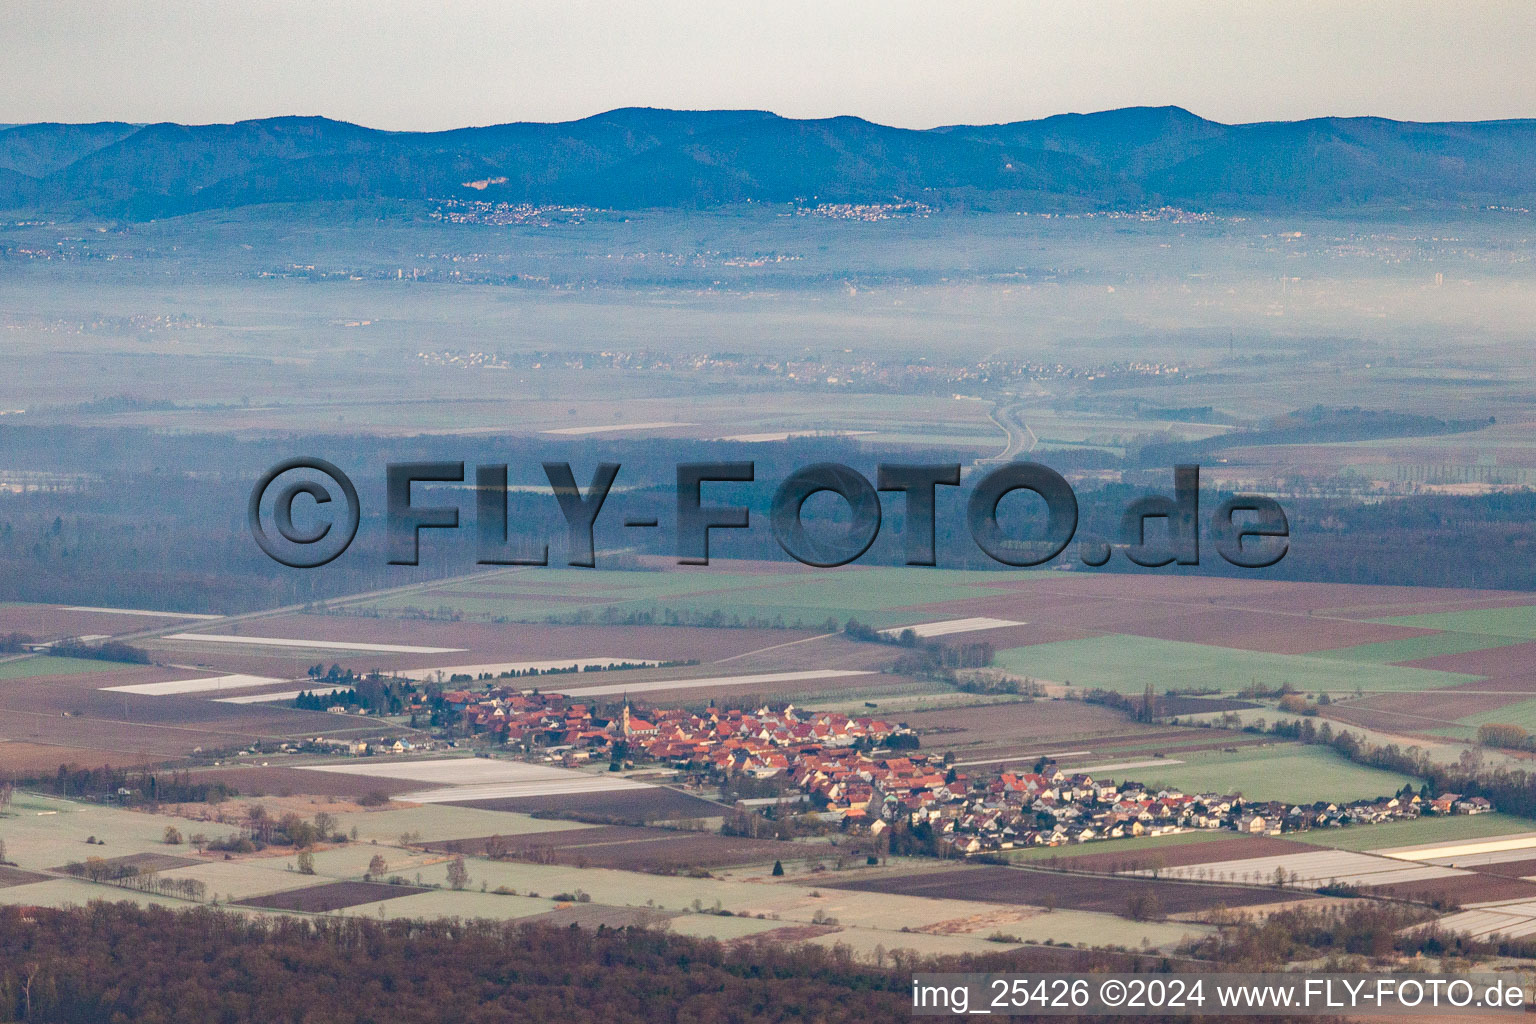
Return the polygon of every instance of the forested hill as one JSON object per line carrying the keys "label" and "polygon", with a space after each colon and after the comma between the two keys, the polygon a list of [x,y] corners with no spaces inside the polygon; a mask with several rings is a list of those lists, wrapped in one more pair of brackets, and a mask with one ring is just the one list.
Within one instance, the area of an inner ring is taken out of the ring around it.
{"label": "forested hill", "polygon": [[1174,106],[1063,115],[1009,124],[906,130],[849,117],[800,121],[761,111],[674,111],[631,107],[565,123],[518,123],[427,133],[386,132],[319,117],[282,117],[219,125],[29,124],[0,129],[0,210],[147,218],[276,202],[457,199],[634,209],[764,203],[909,202],[992,210],[1122,210],[1169,205],[1198,210],[1312,211],[1529,205],[1536,196],[1536,120],[1417,124],[1367,117],[1230,125],[1209,121]]}

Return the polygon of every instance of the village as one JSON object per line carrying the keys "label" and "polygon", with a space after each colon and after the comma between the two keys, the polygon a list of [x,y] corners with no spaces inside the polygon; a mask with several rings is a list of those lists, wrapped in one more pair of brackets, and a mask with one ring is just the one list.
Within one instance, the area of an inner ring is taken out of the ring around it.
{"label": "village", "polygon": [[920,738],[907,727],[877,719],[786,707],[773,709],[637,709],[626,699],[616,715],[604,719],[593,706],[557,694],[493,688],[489,693],[450,690],[440,701],[472,736],[570,767],[607,759],[613,772],[646,764],[678,769],[697,785],[752,779],[777,796],[743,801],[753,811],[773,815],[809,804],[824,823],[878,837],[890,830],[907,838],[904,849],[941,856],[965,856],[1202,830],[1268,835],[1413,819],[1423,815],[1481,814],[1493,809],[1485,798],[1448,793],[1433,798],[1410,787],[1378,799],[1345,804],[1323,801],[1307,804],[1245,800],[1240,794],[1188,793],[1061,769],[1050,758],[1040,758],[1030,771],[965,772],[956,767],[952,754],[919,753]]}

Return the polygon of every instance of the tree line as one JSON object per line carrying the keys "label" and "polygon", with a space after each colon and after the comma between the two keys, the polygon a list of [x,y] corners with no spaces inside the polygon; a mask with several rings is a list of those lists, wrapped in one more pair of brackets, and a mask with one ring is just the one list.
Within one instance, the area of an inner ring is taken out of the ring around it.
{"label": "tree line", "polygon": [[[845,946],[790,945],[760,940],[729,944],[638,928],[586,930],[532,922],[271,917],[252,918],[204,907],[181,911],[95,902],[78,909],[0,907],[0,1021],[88,1024],[122,1020],[155,1024],[249,1024],[288,1021],[310,1024],[511,1024],[558,1021],[574,1024],[735,1024],[751,1021],[845,1024],[903,1019],[909,1015],[914,971],[1171,970],[1177,965],[1156,956],[1038,946],[980,956],[933,958],[896,948],[861,961]],[[1139,1015],[1142,1024],[1178,1018]]]}

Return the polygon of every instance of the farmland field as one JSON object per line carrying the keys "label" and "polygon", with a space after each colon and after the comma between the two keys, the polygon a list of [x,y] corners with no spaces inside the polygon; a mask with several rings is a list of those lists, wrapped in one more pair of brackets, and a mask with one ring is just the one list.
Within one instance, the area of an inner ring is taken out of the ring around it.
{"label": "farmland field", "polygon": [[282,680],[267,677],[234,674],[227,675],[141,684],[128,684],[101,688],[106,691],[158,696],[191,693],[219,692],[230,690],[271,685]]}
{"label": "farmland field", "polygon": [[1462,876],[1467,873],[1440,865],[1415,863],[1357,852],[1312,847],[1238,859],[1192,863],[1145,869],[1142,874],[1156,877],[1241,882],[1263,885],[1284,875],[1289,884],[1318,887],[1337,882],[1365,887],[1421,882]]}
{"label": "farmland field", "polygon": [[125,667],[122,663],[98,660],[48,656],[41,656],[0,662],[0,680],[27,679],[41,677],[65,676],[120,671]]}
{"label": "farmland field", "polygon": [[226,861],[216,860],[205,861],[189,867],[173,868],[160,872],[160,877],[171,879],[188,879],[203,882],[210,896],[226,903],[245,898],[263,896],[282,890],[308,887],[315,884],[316,878],[288,869],[289,859],[264,857]]}
{"label": "farmland field", "polygon": [[159,625],[184,624],[191,617],[170,613],[143,613],[134,611],[102,608],[64,607],[42,604],[0,603],[0,635],[20,633],[42,642],[88,635],[110,635],[138,630]]}
{"label": "farmland field", "polygon": [[798,843],[624,826],[600,826],[549,833],[528,833],[518,836],[479,837],[426,843],[427,848],[443,852],[486,856],[491,845],[499,846],[504,856],[547,863],[640,870],[693,867],[713,868],[746,864],[770,864],[776,860],[829,860],[856,852],[848,846],[834,847],[824,843]]}
{"label": "farmland field", "polygon": [[924,746],[942,749],[1003,746],[1020,744],[1051,750],[1052,743],[1071,737],[1153,733],[1160,730],[1129,724],[1123,714],[1106,707],[1069,700],[1032,700],[916,712],[903,716],[903,720],[925,737]]}
{"label": "farmland field", "polygon": [[567,812],[626,822],[649,822],[722,816],[728,809],[717,803],[682,793],[670,788],[646,787],[640,790],[635,790],[489,799],[471,799],[452,801],[455,805],[488,810],[518,812],[528,814],[543,812]]}
{"label": "farmland field", "polygon": [[1392,822],[1358,828],[1322,829],[1291,834],[1286,837],[1296,842],[1347,850],[1376,851],[1422,844],[1491,838],[1530,831],[1532,822],[1495,812],[1490,814],[1423,817],[1410,821]]}
{"label": "farmland field", "polygon": [[457,653],[460,649],[413,645],[366,643],[333,639],[307,639],[189,632],[171,634],[162,638],[166,641],[188,644],[227,644],[233,646],[273,647],[323,651],[327,650],[368,653],[435,654]]}
{"label": "farmland field", "polygon": [[570,687],[562,691],[573,697],[604,696],[643,692],[653,693],[697,689],[718,690],[729,687],[738,688],[737,692],[752,692],[740,688],[755,687],[761,690],[775,690],[778,684],[874,675],[874,670],[813,669],[791,672],[654,680]]}
{"label": "farmland field", "polygon": [[1506,724],[1519,726],[1529,731],[1536,731],[1536,698],[1519,700],[1493,709],[1480,711],[1457,719],[1458,728],[1449,726],[1429,731],[1461,736],[1485,724]]}
{"label": "farmland field", "polygon": [[995,663],[1012,672],[1040,680],[1139,694],[1148,683],[1158,692],[1173,688],[1210,687],[1230,694],[1255,684],[1272,690],[1286,683],[1303,692],[1412,691],[1448,687],[1477,680],[1475,676],[1303,655],[1285,655],[1134,636],[1118,635],[1040,644],[999,651]]}
{"label": "farmland field", "polygon": [[356,764],[318,764],[301,766],[303,770],[382,779],[444,784],[428,789],[416,790],[400,795],[402,800],[418,803],[438,803],[530,798],[615,791],[646,790],[650,787],[615,774],[588,772],[502,759],[465,758]]}
{"label": "farmland field", "polygon": [[1509,835],[1465,840],[1456,840],[1391,848],[1374,851],[1386,856],[1411,862],[1461,865],[1462,860],[1472,864],[1502,862],[1513,863],[1536,856],[1536,832],[1528,831]]}
{"label": "farmland field", "polygon": [[1306,848],[1286,841],[1265,836],[1244,836],[1225,831],[1200,830],[1164,836],[1114,840],[1058,847],[1044,847],[1015,852],[1010,859],[1025,862],[1058,862],[1068,870],[1110,873],[1156,867],[1206,863],[1211,861],[1297,850],[1305,852]]}
{"label": "farmland field", "polygon": [[1536,883],[1482,872],[1475,872],[1470,874],[1414,881],[1385,881],[1370,888],[1369,894],[1427,902],[1440,901],[1441,905],[1454,904],[1463,906],[1472,904],[1514,900],[1536,901]]}
{"label": "farmland field", "polygon": [[[134,868],[142,872],[155,872],[166,869],[196,865],[202,862],[197,859],[156,852],[147,852],[114,857],[100,858],[108,869]],[[57,872],[65,871],[64,864],[49,869]]]}
{"label": "farmland field", "polygon": [[1398,664],[1447,655],[1460,654],[1522,643],[1521,638],[1501,637],[1483,633],[1445,631],[1394,640],[1312,652],[1317,657],[1385,664]]}
{"label": "farmland field", "polygon": [[1054,905],[1063,909],[1123,913],[1134,897],[1155,897],[1165,912],[1172,913],[1268,904],[1297,898],[1297,894],[1262,888],[1160,881],[1155,879],[1079,875],[1008,867],[985,866],[970,868],[931,870],[905,874],[884,874],[854,881],[826,883],[829,887],[873,892],[1037,906]]}
{"label": "farmland field", "polygon": [[311,913],[321,913],[418,894],[427,890],[409,886],[355,881],[341,881],[324,883],[238,900],[235,905],[265,909],[301,911]]}
{"label": "farmland field", "polygon": [[1536,640],[1536,603],[1503,607],[1474,609],[1389,617],[1373,620],[1380,623],[1481,635],[1509,642]]}
{"label": "farmland field", "polygon": [[548,617],[613,607],[620,613],[669,608],[707,615],[712,612],[819,627],[829,615],[844,620],[853,616],[877,626],[894,626],[917,620],[913,613],[899,614],[894,609],[999,595],[988,583],[1020,584],[1047,574],[1012,571],[962,571],[907,567],[854,569],[808,573],[794,567],[776,566],[773,571],[629,572],[597,569],[581,573],[578,589],[570,587],[572,573],[556,569],[524,569],[470,585],[457,584],[357,606],[399,612],[413,607],[457,609],[472,617],[513,621],[543,621]]}
{"label": "farmland field", "polygon": [[1185,757],[1185,763],[1171,767],[1139,769],[1133,776],[1153,786],[1174,788],[1191,793],[1217,792],[1226,795],[1240,793],[1249,800],[1278,800],[1309,803],[1320,799],[1337,802],[1394,794],[1406,783],[1417,785],[1418,780],[1352,763],[1327,748],[1287,743],[1265,748],[1243,748],[1234,754],[1211,752]]}
{"label": "farmland field", "polygon": [[182,901],[147,893],[110,886],[104,886],[74,879],[55,878],[45,881],[0,888],[0,904],[9,905],[51,907],[84,906],[94,901],[127,902],[142,906],[160,906],[184,910],[191,905]]}
{"label": "farmland field", "polygon": [[0,888],[27,884],[42,881],[48,881],[51,876],[41,873],[28,871],[5,865],[0,865]]}

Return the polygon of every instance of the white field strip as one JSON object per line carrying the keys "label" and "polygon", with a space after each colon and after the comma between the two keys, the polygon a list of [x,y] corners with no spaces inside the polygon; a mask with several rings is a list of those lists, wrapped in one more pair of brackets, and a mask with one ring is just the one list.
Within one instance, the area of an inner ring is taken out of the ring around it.
{"label": "white field strip", "polygon": [[1465,933],[1474,938],[1485,938],[1496,933],[1513,939],[1536,932],[1536,903],[1527,902],[1522,904],[1510,904],[1489,908],[1469,910],[1441,918],[1436,924],[1449,931]]}
{"label": "white field strip", "polygon": [[482,674],[497,676],[511,672],[548,672],[555,669],[570,669],[573,665],[582,670],[592,667],[605,668],[621,664],[655,666],[661,664],[658,660],[650,659],[613,657],[585,657],[471,665],[449,666],[434,668],[397,670],[395,674],[418,681],[430,678],[441,672],[445,680],[455,675],[467,675],[477,678]]}
{"label": "white field strip", "polygon": [[972,617],[960,619],[939,621],[884,629],[878,631],[884,636],[898,636],[908,630],[914,632],[916,636],[923,639],[954,634],[1026,625],[1026,622],[985,617]]}
{"label": "white field strip", "polygon": [[[1334,881],[1365,886],[1388,885],[1429,879],[1464,875],[1468,872],[1436,865],[1415,865],[1352,851],[1320,850],[1315,852],[1188,865],[1158,870],[1159,877],[1217,881],[1241,881],[1265,883],[1272,881],[1278,868],[1284,870],[1288,880],[1293,873],[1298,885],[1319,885]],[[1149,869],[1137,874],[1151,875]]]}
{"label": "white field strip", "polygon": [[1391,886],[1403,883],[1429,880],[1467,874],[1467,872],[1439,865],[1424,864],[1404,870],[1373,874],[1365,874],[1339,880],[1366,887],[1377,886]]}
{"label": "white field strip", "polygon": [[1421,862],[1457,867],[1472,867],[1503,864],[1518,861],[1536,860],[1536,850],[1521,848],[1512,850],[1494,852],[1467,856],[1437,857]]}
{"label": "white field strip", "polygon": [[129,693],[144,695],[171,695],[245,688],[281,683],[282,679],[241,674],[229,674],[220,676],[142,684],[123,685],[101,688],[106,691]]}
{"label": "white field strip", "polygon": [[1183,764],[1183,760],[1162,758],[1122,762],[1079,767],[1071,766],[1060,769],[1070,774],[1091,774],[1097,772],[1106,772],[1135,769],[1158,766],[1167,766]]}
{"label": "white field strip", "polygon": [[662,421],[652,422],[557,428],[540,431],[540,433],[553,435],[576,436],[600,433],[623,432],[695,426],[693,423]]}
{"label": "white field strip", "polygon": [[[305,692],[309,692],[322,695],[331,692],[327,689],[317,688],[310,691],[287,691],[271,693],[249,694],[232,697],[214,698],[218,702],[236,704],[252,704],[283,701],[292,701]],[[339,685],[331,687],[331,689],[342,689]]]}
{"label": "white field strip", "polygon": [[461,652],[466,649],[436,647],[278,638],[222,634],[178,633],[169,635],[165,639],[174,641],[308,649],[414,654],[440,654]]}
{"label": "white field strip", "polygon": [[592,774],[556,767],[501,760],[474,758],[445,759],[364,764],[305,765],[302,769],[343,774],[444,784],[437,788],[399,795],[396,799],[421,803],[495,799],[653,788],[610,773]]}
{"label": "white field strip", "polygon": [[574,688],[546,686],[542,689],[575,697],[595,696],[628,693],[715,687],[737,687],[751,685],[767,685],[811,679],[828,679],[879,674],[874,670],[806,670],[765,674],[700,678],[691,678]]}
{"label": "white field strip", "polygon": [[[1379,855],[1401,860],[1416,861],[1437,861],[1451,858],[1474,857],[1479,855],[1505,853],[1516,851],[1530,851],[1536,848],[1536,833],[1522,833],[1492,839],[1468,842],[1462,841],[1394,848],[1371,851]],[[1512,860],[1526,859],[1519,856],[1512,856],[1505,859]]]}
{"label": "white field strip", "polygon": [[197,620],[216,620],[225,617],[221,615],[135,609],[129,609],[91,606],[63,606],[60,610],[67,611],[122,615]]}
{"label": "white field strip", "polygon": [[578,772],[571,772],[572,778],[560,781],[546,780],[454,786],[399,794],[392,799],[429,804],[477,800],[488,800],[629,790],[648,790],[654,787],[626,779],[584,775]]}

